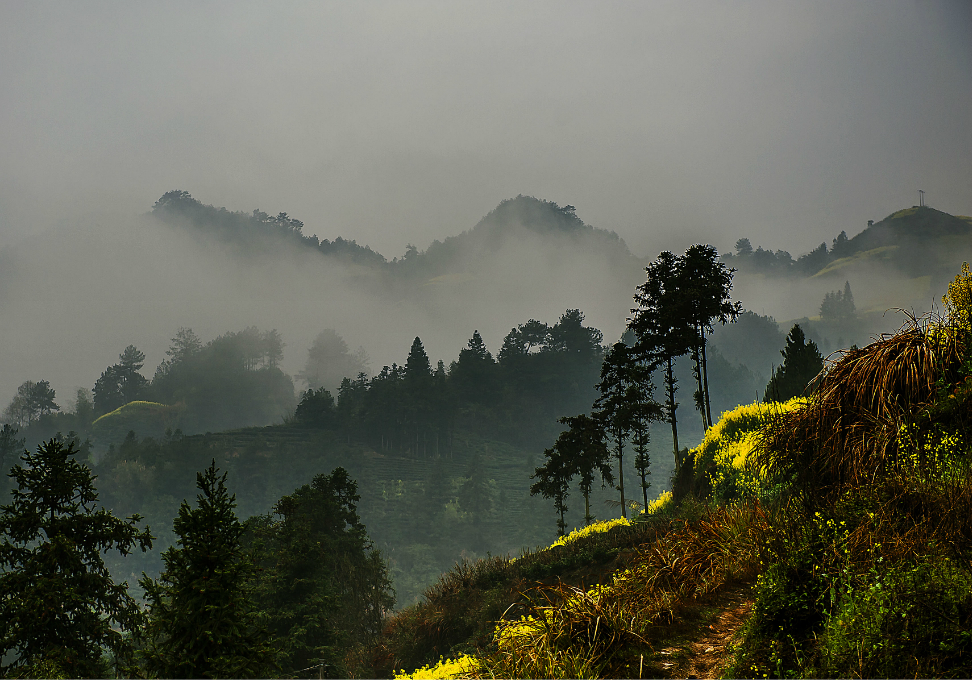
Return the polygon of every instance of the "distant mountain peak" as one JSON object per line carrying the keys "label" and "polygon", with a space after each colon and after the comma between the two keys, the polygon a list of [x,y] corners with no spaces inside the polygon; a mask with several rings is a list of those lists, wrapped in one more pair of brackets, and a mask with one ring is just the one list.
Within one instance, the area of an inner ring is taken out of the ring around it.
{"label": "distant mountain peak", "polygon": [[576,208],[571,205],[561,207],[557,203],[520,194],[514,198],[504,199],[479,222],[473,229],[507,228],[513,225],[520,225],[537,232],[548,232],[575,233],[594,229],[582,221],[576,214]]}

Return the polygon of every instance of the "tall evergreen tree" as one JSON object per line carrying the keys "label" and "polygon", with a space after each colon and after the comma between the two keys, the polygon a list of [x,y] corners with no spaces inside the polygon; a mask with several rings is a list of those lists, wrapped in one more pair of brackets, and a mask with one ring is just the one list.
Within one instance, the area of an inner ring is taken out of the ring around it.
{"label": "tall evergreen tree", "polygon": [[672,427],[674,455],[677,468],[681,465],[677,426],[677,379],[674,373],[674,360],[691,349],[695,335],[686,313],[686,304],[679,286],[680,271],[679,258],[666,250],[653,262],[646,267],[646,281],[638,287],[634,298],[639,307],[632,309],[632,317],[628,327],[635,333],[637,341],[633,349],[638,361],[652,370],[661,367],[664,371],[664,381],[666,393],[666,418]]}
{"label": "tall evergreen tree", "polygon": [[712,332],[715,321],[725,324],[735,320],[742,312],[741,304],[730,300],[733,270],[718,260],[718,254],[715,248],[709,245],[696,244],[689,248],[681,259],[678,274],[678,285],[693,333],[692,351],[698,383],[699,405],[706,426],[711,427],[713,423],[709,392],[706,353],[707,335]]}
{"label": "tall evergreen tree", "polygon": [[145,355],[133,345],[129,345],[119,356],[119,363],[109,366],[95,383],[94,391],[94,402],[97,413],[102,414],[110,412],[125,404],[141,398],[148,381],[138,372],[144,364]]}
{"label": "tall evergreen tree", "polygon": [[783,364],[777,367],[764,392],[764,401],[785,401],[793,397],[803,395],[811,381],[823,370],[823,358],[813,340],[806,340],[805,335],[799,324],[795,324],[786,338],[786,347],[780,352],[784,359]]}
{"label": "tall evergreen tree", "polygon": [[139,372],[144,365],[145,355],[133,345],[129,345],[119,356],[119,362],[116,366],[120,384],[119,385],[124,404],[140,398],[148,381]]}
{"label": "tall evergreen tree", "polygon": [[643,509],[648,505],[647,491],[650,486],[649,482],[651,459],[649,448],[650,442],[650,423],[665,418],[662,406],[656,402],[653,395],[654,387],[652,380],[652,371],[633,356],[627,370],[632,374],[625,399],[628,403],[627,416],[630,422],[632,447],[635,454],[634,465],[639,475],[639,479],[643,494]]}
{"label": "tall evergreen tree", "polygon": [[427,455],[429,430],[432,418],[433,398],[433,375],[429,358],[419,337],[416,337],[413,341],[405,366],[404,375],[406,434],[410,447],[417,454],[421,451],[423,456]]}
{"label": "tall evergreen tree", "polygon": [[558,513],[558,536],[563,536],[566,532],[565,514],[568,509],[566,504],[570,489],[570,482],[574,474],[574,462],[559,448],[555,446],[544,450],[545,463],[536,469],[531,478],[537,480],[530,488],[531,495],[540,495],[545,498],[554,500],[555,509]]}
{"label": "tall evergreen tree", "polygon": [[348,673],[342,662],[345,654],[353,645],[368,643],[377,637],[386,613],[394,602],[386,565],[379,552],[374,549],[357,514],[357,486],[343,468],[336,468],[330,475],[317,475],[310,483],[279,499],[271,514],[249,520],[246,526],[260,557],[261,570],[257,593],[262,609],[266,612],[280,656],[281,670],[288,675],[316,666],[314,674],[342,678]]}
{"label": "tall evergreen tree", "polygon": [[267,677],[276,667],[269,635],[252,601],[252,582],[256,569],[252,557],[244,550],[241,540],[244,529],[235,514],[235,495],[230,496],[225,485],[226,473],[220,475],[214,461],[204,473],[197,473],[197,508],[183,501],[173,525],[178,547],[171,547],[162,554],[164,569],[157,581],[144,576],[140,581],[149,605],[149,618],[144,633],[144,658],[149,674],[158,677]]}
{"label": "tall evergreen tree", "polygon": [[478,330],[476,330],[465,348],[461,350],[458,359],[450,368],[449,376],[457,387],[457,396],[466,404],[488,405],[495,399],[495,372],[496,364],[491,354],[488,350]]}
{"label": "tall evergreen tree", "polygon": [[563,417],[558,421],[563,424],[569,428],[561,434],[554,446],[568,463],[571,469],[571,476],[579,476],[579,488],[585,500],[585,524],[589,524],[595,520],[590,511],[590,497],[595,479],[600,474],[602,484],[614,484],[614,479],[610,463],[610,452],[607,446],[605,428],[595,418],[582,414],[574,417]]}
{"label": "tall evergreen tree", "polygon": [[842,292],[841,290],[826,293],[823,301],[820,307],[820,315],[822,319],[830,321],[846,321],[855,317],[856,309],[852,292],[848,281],[845,281],[845,286]]}
{"label": "tall evergreen tree", "polygon": [[622,517],[626,517],[627,507],[624,488],[624,472],[623,457],[625,445],[631,430],[632,422],[631,413],[633,405],[628,398],[633,376],[629,368],[634,359],[625,343],[619,342],[614,344],[603,361],[601,369],[601,378],[597,388],[600,394],[594,405],[596,418],[604,430],[609,433],[613,441],[618,471],[618,484],[622,513]]}
{"label": "tall evergreen tree", "polygon": [[55,438],[39,446],[34,454],[25,451],[10,475],[17,485],[10,503],[0,507],[0,618],[0,657],[13,659],[0,670],[30,678],[33,673],[59,671],[67,677],[105,677],[107,670],[102,658],[105,651],[113,653],[118,672],[129,672],[132,649],[129,633],[137,629],[143,620],[136,602],[129,596],[127,583],[115,584],[103,562],[103,552],[115,549],[125,556],[135,548],[151,549],[153,538],[147,528],[140,531],[138,514],[121,521],[104,508],[96,509],[98,497],[89,468],[74,457],[77,452],[74,443]]}
{"label": "tall evergreen tree", "polygon": [[175,337],[171,339],[170,349],[166,350],[166,355],[170,357],[169,362],[175,364],[182,362],[190,358],[199,352],[203,346],[201,339],[189,328],[182,327],[178,329]]}
{"label": "tall evergreen tree", "polygon": [[648,426],[650,422],[661,418],[662,410],[652,397],[651,368],[641,360],[635,348],[629,347],[624,341],[618,341],[608,352],[602,364],[600,381],[597,386],[600,395],[595,403],[595,417],[610,434],[614,442],[618,471],[622,516],[626,517],[627,500],[624,493],[623,458],[625,443],[634,433],[637,457],[635,463],[641,478],[641,484],[644,489],[648,472]]}

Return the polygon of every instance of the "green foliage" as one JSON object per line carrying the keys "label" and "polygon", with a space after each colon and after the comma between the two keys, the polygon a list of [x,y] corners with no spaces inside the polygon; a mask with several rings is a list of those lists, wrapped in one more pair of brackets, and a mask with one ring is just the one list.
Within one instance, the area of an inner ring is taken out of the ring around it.
{"label": "green foliage", "polygon": [[151,384],[151,391],[155,400],[168,404],[183,404],[185,409],[179,420],[179,427],[188,433],[211,431],[254,425],[265,425],[291,415],[296,407],[293,382],[277,365],[282,355],[282,343],[276,330],[262,331],[252,326],[237,332],[223,334],[198,349],[198,340],[189,329],[180,329],[169,351],[171,359],[163,362],[158,368]]}
{"label": "green foliage", "polygon": [[345,657],[352,648],[372,642],[378,635],[386,613],[394,603],[386,564],[380,553],[371,544],[357,514],[357,485],[343,468],[337,468],[329,475],[318,475],[313,481],[279,500],[271,514],[250,519],[247,524],[249,538],[258,554],[261,567],[257,596],[275,639],[283,674],[293,674],[309,667],[315,667],[328,677],[347,677]]}
{"label": "green foliage", "polygon": [[144,364],[145,355],[133,345],[129,345],[119,356],[119,363],[107,367],[96,383],[93,391],[94,395],[94,406],[97,413],[102,414],[108,413],[128,403],[142,398],[148,384],[147,379],[138,372]]}
{"label": "green foliage", "polygon": [[146,550],[153,545],[149,529],[138,530],[139,515],[133,515],[124,521],[95,506],[98,500],[90,470],[75,458],[75,443],[52,438],[33,453],[23,452],[21,465],[16,465],[9,474],[17,484],[9,504],[3,505],[0,520],[0,569],[0,653],[13,655],[13,663],[4,669],[7,673],[63,673],[71,677],[104,677],[108,669],[102,658],[106,650],[113,655],[117,672],[130,667],[132,647],[129,635],[141,625],[142,613],[128,593],[127,583],[114,584],[101,555],[110,550],[126,555],[135,547]]}
{"label": "green foliage", "polygon": [[244,530],[235,513],[235,497],[228,494],[225,484],[226,473],[219,475],[214,461],[204,473],[197,473],[197,507],[193,508],[184,500],[173,525],[178,547],[170,547],[162,556],[165,569],[157,581],[144,576],[139,584],[144,588],[149,607],[148,622],[142,634],[143,648],[141,653],[149,674],[158,677],[266,677],[276,666],[269,634],[253,603],[252,582],[256,569],[251,556],[244,550],[241,540]]}
{"label": "green foliage", "polygon": [[560,422],[568,427],[558,438],[553,447],[544,451],[545,464],[537,469],[532,477],[538,480],[531,488],[531,494],[554,499],[556,509],[559,514],[558,527],[559,535],[563,536],[566,529],[564,514],[567,510],[566,501],[570,481],[577,475],[579,479],[579,488],[585,499],[585,523],[590,524],[594,519],[590,510],[590,496],[595,479],[599,474],[603,484],[613,484],[614,479],[609,461],[610,454],[605,441],[606,433],[601,423],[596,419],[583,414],[578,416],[561,418]]}
{"label": "green foliage", "polygon": [[802,329],[796,323],[787,336],[785,348],[781,351],[784,361],[776,370],[765,389],[764,397],[766,401],[785,401],[804,394],[812,380],[823,370],[823,358],[814,342],[806,339]]}
{"label": "green foliage", "polygon": [[296,409],[294,416],[295,423],[325,428],[333,428],[336,424],[335,402],[333,397],[327,389],[322,387],[316,390],[309,389],[303,395]]}
{"label": "green foliage", "polygon": [[21,427],[27,427],[39,418],[61,409],[54,400],[57,396],[47,380],[40,381],[26,381],[18,387],[17,393],[3,412],[3,418],[7,423]]}
{"label": "green foliage", "polygon": [[414,340],[404,365],[386,366],[370,380],[362,373],[355,379],[345,378],[338,391],[337,416],[338,428],[347,438],[371,445],[379,452],[413,458],[451,456],[455,432],[463,431],[520,446],[539,447],[557,435],[556,421],[562,414],[586,409],[595,394],[593,387],[600,364],[602,335],[599,330],[583,325],[584,315],[577,309],[566,311],[552,327],[534,320],[511,330],[497,363],[477,330],[448,369],[441,362],[434,372],[419,338]]}
{"label": "green foliage", "polygon": [[968,377],[970,373],[970,329],[958,313],[925,328],[915,325],[861,349],[850,350],[826,372],[804,408],[780,416],[764,438],[765,450],[752,457],[752,463],[793,482],[782,498],[762,556],[766,566],[757,585],[757,601],[736,657],[734,674],[777,677],[862,676],[967,677],[972,669],[972,594],[970,507],[972,503]]}

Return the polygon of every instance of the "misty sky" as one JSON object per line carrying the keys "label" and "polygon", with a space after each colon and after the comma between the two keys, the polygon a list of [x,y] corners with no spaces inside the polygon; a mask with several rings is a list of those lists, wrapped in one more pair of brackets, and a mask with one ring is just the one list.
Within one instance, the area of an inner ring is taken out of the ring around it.
{"label": "misty sky", "polygon": [[84,213],[143,213],[167,189],[186,189],[202,202],[242,210],[286,211],[323,238],[351,237],[391,257],[469,228],[501,200],[521,193],[576,206],[582,220],[618,232],[639,256],[705,239],[725,251],[740,236],[799,255],[844,229],[852,234],[897,209],[915,204],[921,187],[930,205],[954,214],[972,214],[972,2],[879,2],[429,3],[188,3],[2,2],[0,12],[0,247]]}

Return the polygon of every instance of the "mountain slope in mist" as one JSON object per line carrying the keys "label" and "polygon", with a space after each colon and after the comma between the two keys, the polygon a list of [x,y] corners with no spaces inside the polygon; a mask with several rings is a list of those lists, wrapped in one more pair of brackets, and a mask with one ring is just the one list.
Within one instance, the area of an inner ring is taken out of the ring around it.
{"label": "mountain slope in mist", "polygon": [[303,233],[304,223],[282,212],[275,217],[256,209],[250,214],[203,204],[184,191],[169,191],[153,207],[152,214],[168,224],[179,226],[198,236],[211,238],[225,244],[239,255],[260,256],[269,248],[280,248],[284,243],[323,254],[326,260],[357,264],[373,271],[386,286],[400,294],[403,286],[441,285],[466,280],[479,270],[496,268],[495,258],[503,254],[508,245],[537,239],[562,242],[583,250],[585,255],[610,261],[614,266],[630,272],[643,266],[617,234],[585,224],[577,215],[574,207],[522,195],[503,201],[471,229],[441,241],[435,240],[424,252],[409,243],[403,256],[389,260],[370,248],[339,236],[332,241]]}
{"label": "mountain slope in mist", "polygon": [[607,342],[620,337],[631,306],[631,294],[643,275],[641,264],[615,235],[585,225],[571,209],[524,196],[504,203],[475,227],[449,240],[389,261],[365,247],[343,239],[328,241],[304,236],[301,222],[284,214],[240,213],[204,205],[177,191],[151,213],[139,216],[81,215],[0,253],[0,401],[7,402],[23,381],[48,379],[65,405],[78,387],[89,388],[131,343],[146,354],[144,373],[150,378],[179,328],[191,328],[204,341],[252,326],[279,331],[285,346],[280,368],[292,376],[301,370],[314,337],[332,327],[353,347],[363,346],[375,372],[384,364],[403,363],[414,338],[420,335],[432,360],[452,360],[477,329],[494,355],[511,328],[532,318],[553,323],[568,309],[583,310],[587,324],[603,330]]}
{"label": "mountain slope in mist", "polygon": [[824,244],[794,260],[788,252],[753,249],[748,239],[739,239],[735,254],[723,254],[723,261],[738,270],[734,283],[734,292],[747,308],[785,320],[813,319],[820,316],[823,298],[849,284],[853,292],[860,323],[842,333],[835,330],[833,340],[843,338],[846,343],[867,341],[870,335],[893,330],[904,320],[886,312],[893,309],[909,309],[920,315],[939,301],[948,283],[965,261],[972,260],[972,218],[954,216],[922,205],[898,211],[849,238],[844,231],[836,237],[829,248]]}

